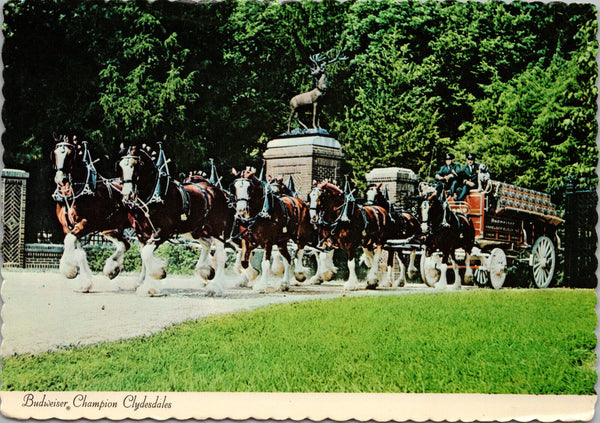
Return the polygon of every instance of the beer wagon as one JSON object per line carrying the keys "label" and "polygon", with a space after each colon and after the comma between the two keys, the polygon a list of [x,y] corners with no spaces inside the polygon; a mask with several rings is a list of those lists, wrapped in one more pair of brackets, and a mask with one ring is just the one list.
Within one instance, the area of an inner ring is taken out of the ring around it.
{"label": "beer wagon", "polygon": [[[557,259],[556,251],[560,246],[560,239],[557,232],[558,226],[563,222],[548,194],[497,181],[489,181],[486,191],[473,191],[461,202],[449,200],[450,208],[466,215],[472,220],[475,228],[475,246],[472,263],[475,281],[482,286],[490,283],[493,288],[498,289],[504,285],[508,267],[517,261],[524,262],[530,266],[535,285],[541,289],[549,286],[555,274]],[[422,260],[423,266],[427,267],[427,260]],[[436,281],[425,280],[429,285]]]}

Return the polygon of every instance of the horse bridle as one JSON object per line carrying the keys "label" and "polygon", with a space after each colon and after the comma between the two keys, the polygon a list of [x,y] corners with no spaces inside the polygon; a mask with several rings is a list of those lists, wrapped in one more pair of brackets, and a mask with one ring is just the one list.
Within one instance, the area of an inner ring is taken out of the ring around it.
{"label": "horse bridle", "polygon": [[[245,224],[250,224],[254,223],[257,219],[262,218],[269,218],[268,205],[269,199],[268,194],[272,192],[269,184],[263,184],[263,206],[261,211],[257,214],[248,218],[243,218],[236,213],[236,220],[237,220]],[[237,193],[237,189],[235,189],[235,194],[234,196],[236,204],[241,201],[246,202],[246,207],[249,212],[250,209],[250,197],[249,190],[246,190],[248,197],[238,197]],[[246,181],[248,184],[248,188],[252,187],[252,183],[249,179],[244,177],[241,177],[236,179],[233,183],[234,189],[237,182],[242,182]]]}
{"label": "horse bridle", "polygon": [[[310,223],[321,226],[326,229],[335,231],[339,222],[344,220],[343,213],[340,213],[336,219],[332,221],[328,222],[324,219],[324,211],[318,212],[318,204],[313,207],[312,205],[312,201],[310,201],[309,210],[314,211],[316,216],[318,216],[318,220]],[[344,196],[344,200],[342,204],[334,209],[336,210],[342,210],[347,204],[349,200],[347,196]],[[311,191],[311,195],[315,190],[319,191],[319,198],[323,192],[322,188],[317,187],[313,187]]]}
{"label": "horse bridle", "polygon": [[[68,198],[72,198],[73,201],[79,197],[85,195],[93,195],[97,176],[97,172],[94,166],[95,161],[92,161],[88,151],[86,141],[83,142],[84,149],[82,155],[82,160],[85,165],[87,173],[85,182],[81,183],[77,183],[73,182],[71,172],[68,172],[68,179],[71,190],[71,194],[69,195],[62,193],[62,189],[63,185],[57,183],[57,189],[53,196],[56,201],[66,200]],[[52,152],[53,158],[53,167],[56,171],[65,173],[65,171],[67,160],[64,160],[60,167],[56,166],[56,150],[59,148],[67,150],[66,155],[67,156],[76,152],[78,146],[66,141],[61,141],[56,144]],[[78,184],[82,188],[75,193],[74,187]]]}
{"label": "horse bridle", "polygon": [[317,218],[318,219],[314,222],[311,221],[311,223],[319,225],[323,223],[323,212],[319,213],[318,212],[318,201],[316,201],[316,203],[313,207],[313,202],[311,198],[311,196],[314,192],[318,192],[317,200],[321,195],[323,191],[319,188],[315,186],[311,190],[310,194],[309,195],[309,213],[312,214],[310,212],[314,212],[314,214]]}
{"label": "horse bridle", "polygon": [[[141,161],[140,156],[137,156],[129,154],[128,155],[122,156],[120,160],[119,161],[119,166],[121,166],[121,163],[126,161],[133,161],[137,162],[135,164],[139,163]],[[132,171],[132,175],[131,179],[123,179],[122,181],[123,185],[125,183],[134,183],[133,173]],[[132,167],[133,169],[133,166],[129,166]]]}
{"label": "horse bridle", "polygon": [[52,155],[53,169],[58,172],[59,171],[65,172],[64,171],[66,160],[65,160],[60,168],[56,166],[56,151],[59,147],[62,148],[66,148],[70,152],[66,154],[68,154],[72,153],[75,149],[74,145],[66,141],[62,141],[60,142],[55,144],[55,146],[53,150],[52,151]]}
{"label": "horse bridle", "polygon": [[132,186],[130,196],[133,199],[125,198],[123,195],[122,202],[129,207],[139,206],[138,191],[138,187],[135,181],[134,174],[135,176],[135,171],[134,167],[141,162],[141,157],[138,155],[131,154],[131,148],[127,154],[121,157],[119,161],[119,166],[122,172],[124,165],[132,168],[131,177],[128,179],[123,178],[121,181],[121,191],[126,183],[130,183]]}

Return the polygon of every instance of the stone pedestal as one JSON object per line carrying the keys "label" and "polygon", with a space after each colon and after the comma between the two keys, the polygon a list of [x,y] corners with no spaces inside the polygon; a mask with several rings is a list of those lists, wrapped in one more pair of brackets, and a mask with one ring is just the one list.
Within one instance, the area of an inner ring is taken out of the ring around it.
{"label": "stone pedestal", "polygon": [[266,174],[274,177],[283,176],[286,184],[290,175],[293,179],[295,187],[300,197],[305,200],[311,189],[313,179],[319,181],[327,178],[331,180],[340,176],[340,167],[343,156],[340,143],[335,138],[321,135],[309,135],[300,137],[278,138],[270,141],[264,154],[266,162]]}
{"label": "stone pedestal", "polygon": [[1,200],[4,208],[2,222],[4,232],[2,242],[2,254],[5,267],[25,267],[25,222],[26,192],[27,180],[30,175],[26,172],[21,170],[7,169],[3,169],[1,175]]}
{"label": "stone pedestal", "polygon": [[387,188],[390,199],[393,203],[397,204],[403,207],[408,207],[406,197],[414,194],[418,183],[418,176],[410,169],[394,167],[388,168],[374,168],[365,175],[367,183],[382,183],[382,190]]}

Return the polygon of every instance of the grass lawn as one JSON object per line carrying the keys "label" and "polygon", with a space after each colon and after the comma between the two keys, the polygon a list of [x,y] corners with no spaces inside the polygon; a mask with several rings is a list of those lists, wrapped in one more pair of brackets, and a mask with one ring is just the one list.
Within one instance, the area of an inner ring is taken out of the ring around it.
{"label": "grass lawn", "polygon": [[593,394],[596,380],[595,361],[596,294],[593,290],[552,289],[548,290],[505,289],[500,291],[485,290],[451,293],[371,297],[354,297],[273,306],[255,311],[185,323],[153,336],[50,353],[9,357],[2,360],[2,390],[156,391],[363,392],[542,394]]}

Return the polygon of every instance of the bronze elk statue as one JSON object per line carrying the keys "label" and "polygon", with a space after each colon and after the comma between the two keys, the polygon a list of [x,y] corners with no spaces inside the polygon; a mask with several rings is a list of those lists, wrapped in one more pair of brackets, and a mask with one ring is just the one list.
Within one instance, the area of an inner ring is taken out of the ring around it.
{"label": "bronze elk statue", "polygon": [[[319,128],[318,111],[318,106],[320,98],[324,96],[328,88],[328,82],[325,71],[327,66],[338,61],[347,60],[346,56],[340,57],[342,52],[341,48],[331,60],[330,56],[332,49],[323,54],[319,53],[309,56],[315,67],[311,69],[311,75],[314,79],[315,83],[315,88],[310,91],[296,95],[290,101],[290,115],[288,121],[288,134],[290,131],[290,127],[292,119],[297,113],[299,108],[306,108],[312,105],[313,113],[312,128],[315,129]],[[309,129],[306,125],[297,118],[298,123],[304,128]]]}

